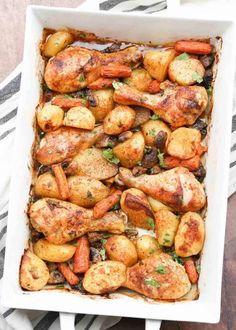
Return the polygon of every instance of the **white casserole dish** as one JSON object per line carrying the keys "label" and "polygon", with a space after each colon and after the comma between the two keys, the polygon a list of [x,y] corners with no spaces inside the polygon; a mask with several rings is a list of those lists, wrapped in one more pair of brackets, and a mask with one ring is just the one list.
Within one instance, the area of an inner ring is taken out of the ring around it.
{"label": "white casserole dish", "polygon": [[[14,171],[11,182],[8,225],[7,242],[4,273],[2,304],[9,307],[93,314],[122,316],[152,319],[179,320],[215,323],[219,321],[220,315],[221,287],[224,239],[226,216],[231,125],[231,114],[233,94],[234,55],[233,48],[233,24],[231,20],[198,19],[188,19],[174,16],[157,17],[148,15],[131,15],[122,13],[96,12],[81,12],[71,9],[30,6],[27,13],[24,58],[20,103],[19,102],[14,155]],[[199,299],[195,301],[168,303],[149,303],[142,299],[134,299],[119,295],[115,299],[91,298],[66,292],[54,291],[24,292],[20,287],[18,278],[20,261],[28,239],[28,222],[25,212],[31,181],[31,174],[29,168],[31,157],[30,153],[34,135],[32,125],[35,108],[38,102],[40,89],[39,78],[39,63],[38,44],[42,36],[43,27],[57,28],[67,27],[94,32],[97,36],[140,42],[149,42],[158,43],[187,38],[199,38],[219,36],[223,38],[222,52],[215,86],[214,105],[207,163],[206,189],[208,197],[208,212],[206,220],[206,239],[203,252],[201,274],[199,283],[200,293]]]}

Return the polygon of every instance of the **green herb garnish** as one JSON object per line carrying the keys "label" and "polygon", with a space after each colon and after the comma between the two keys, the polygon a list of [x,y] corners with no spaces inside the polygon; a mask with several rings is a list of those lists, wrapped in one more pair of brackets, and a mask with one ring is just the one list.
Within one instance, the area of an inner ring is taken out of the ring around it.
{"label": "green herb garnish", "polygon": [[198,72],[195,71],[192,76],[192,79],[199,83],[201,83],[203,80],[201,76],[200,76]]}
{"label": "green herb garnish", "polygon": [[111,142],[108,142],[108,146],[109,148],[113,148],[114,146],[115,145]]}
{"label": "green herb garnish", "polygon": [[164,158],[164,153],[161,153],[159,149],[158,148],[158,152],[157,156],[159,161],[160,168],[161,167],[165,169],[168,169],[168,165],[166,163],[165,165]]}
{"label": "green herb garnish", "polygon": [[107,242],[107,239],[102,239],[101,241],[104,246]]}
{"label": "green herb garnish", "polygon": [[55,286],[57,287],[55,288],[64,288],[64,284],[59,284]]}
{"label": "green herb garnish", "polygon": [[65,99],[72,99],[72,97],[71,96],[67,94],[64,94],[61,96]]}
{"label": "green herb garnish", "polygon": [[84,82],[85,80],[84,74],[80,74],[79,81],[80,82]]}
{"label": "green herb garnish", "polygon": [[154,279],[145,279],[145,281],[144,281],[146,285],[150,285],[156,288],[160,288],[160,283],[158,282]]}
{"label": "green herb garnish", "polygon": [[113,79],[112,85],[115,90],[118,90],[122,85],[122,83],[118,82],[114,80]]}
{"label": "green herb garnish", "polygon": [[156,251],[154,249],[150,249],[149,253],[152,254]]}
{"label": "green herb garnish", "polygon": [[139,166],[143,165],[142,164],[142,161],[138,161],[136,164]]}
{"label": "green herb garnish", "polygon": [[174,250],[171,254],[171,256],[173,260],[174,261],[182,265],[184,265],[184,263],[181,257],[177,256],[176,252]]}
{"label": "green herb garnish", "polygon": [[140,131],[140,128],[139,127],[134,127],[136,128],[132,128],[133,133],[134,132],[136,132]]}
{"label": "green herb garnish", "polygon": [[112,210],[114,211],[120,209],[120,203],[118,202],[113,206]]}
{"label": "green herb garnish", "polygon": [[150,136],[155,137],[156,135],[156,131],[153,127],[148,133]]}
{"label": "green herb garnish", "polygon": [[164,274],[168,271],[166,269],[163,265],[159,265],[156,270],[157,273],[162,274]]}
{"label": "green herb garnish", "polygon": [[103,262],[106,258],[106,252],[104,248],[102,248],[99,252],[100,256],[101,256]]}
{"label": "green herb garnish", "polygon": [[185,60],[189,59],[189,55],[187,53],[183,53],[176,57],[177,60]]}
{"label": "green herb garnish", "polygon": [[81,100],[80,102],[85,105],[87,104],[87,100]]}
{"label": "green herb garnish", "polygon": [[196,264],[196,269],[198,273],[199,275],[201,271],[201,265],[199,263],[197,266]]}
{"label": "green herb garnish", "polygon": [[150,116],[150,119],[154,120],[158,120],[161,118],[156,114],[152,114],[154,115]]}
{"label": "green herb garnish", "polygon": [[102,153],[104,158],[111,163],[117,164],[121,161],[118,158],[113,155],[113,150],[110,148],[103,150],[103,152]]}
{"label": "green herb garnish", "polygon": [[149,228],[153,230],[155,226],[154,223],[153,219],[151,218],[147,218],[146,221]]}
{"label": "green herb garnish", "polygon": [[211,96],[213,91],[213,88],[210,86],[207,90],[208,97],[209,96]]}

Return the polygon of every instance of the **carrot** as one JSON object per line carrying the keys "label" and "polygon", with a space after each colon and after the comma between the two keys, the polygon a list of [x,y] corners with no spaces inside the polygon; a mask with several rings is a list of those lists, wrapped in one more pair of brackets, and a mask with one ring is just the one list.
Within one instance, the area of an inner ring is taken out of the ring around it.
{"label": "carrot", "polygon": [[122,193],[120,190],[116,190],[108,196],[102,200],[100,201],[94,206],[93,213],[94,218],[100,218],[117,203],[119,202]]}
{"label": "carrot", "polygon": [[170,169],[176,167],[181,166],[185,167],[191,171],[195,171],[199,168],[200,164],[200,159],[199,155],[195,155],[195,156],[189,159],[184,160],[174,157],[171,156],[167,156],[164,158],[164,162]]}
{"label": "carrot", "polygon": [[57,185],[60,195],[63,200],[66,199],[68,199],[70,195],[69,190],[67,179],[65,174],[62,168],[61,164],[54,164],[56,165],[52,165],[52,169],[54,173]]}
{"label": "carrot", "polygon": [[101,66],[101,76],[104,77],[112,78],[115,77],[128,77],[131,75],[132,71],[130,67],[129,66],[121,65],[107,65],[105,66]]}
{"label": "carrot", "polygon": [[197,148],[196,154],[200,156],[201,156],[207,151],[207,147],[202,146],[199,142],[199,144]]}
{"label": "carrot", "polygon": [[98,90],[104,88],[112,87],[112,85],[113,79],[111,78],[100,78],[95,81],[89,84],[87,87],[93,90]]}
{"label": "carrot", "polygon": [[176,42],[174,47],[176,51],[180,53],[185,52],[192,54],[207,54],[211,53],[212,49],[212,46],[208,43],[204,42],[187,40],[186,41],[182,40],[184,41],[178,41]]}
{"label": "carrot", "polygon": [[88,102],[86,99],[80,98],[73,98],[69,96],[65,95],[57,95],[51,102],[52,105],[56,105],[59,106],[63,108],[69,108],[79,106],[84,106],[84,107],[88,106]]}
{"label": "carrot", "polygon": [[70,285],[77,285],[79,282],[79,278],[74,274],[70,268],[67,263],[63,262],[64,263],[58,263],[58,269],[63,275],[67,281]]}
{"label": "carrot", "polygon": [[90,251],[89,244],[88,240],[86,236],[82,236],[84,237],[79,238],[77,242],[77,245],[75,253],[73,257],[73,271],[76,273],[84,273],[89,269],[90,261]]}
{"label": "carrot", "polygon": [[197,283],[199,276],[197,271],[193,260],[191,259],[187,260],[186,260],[184,264],[185,269],[191,283],[193,284]]}
{"label": "carrot", "polygon": [[152,94],[154,94],[160,92],[161,88],[160,87],[160,82],[156,81],[158,80],[154,80],[149,84],[148,88],[148,92]]}

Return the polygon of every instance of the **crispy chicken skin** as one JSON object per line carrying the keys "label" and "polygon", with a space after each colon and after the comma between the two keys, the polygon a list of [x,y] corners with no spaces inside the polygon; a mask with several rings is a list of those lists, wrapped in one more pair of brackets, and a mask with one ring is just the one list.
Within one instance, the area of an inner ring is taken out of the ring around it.
{"label": "crispy chicken skin", "polygon": [[86,87],[86,86],[99,78],[101,65],[105,65],[115,63],[130,65],[139,62],[142,58],[141,52],[134,46],[121,51],[108,54],[93,50],[74,46],[75,47],[70,47],[60,52],[54,57],[50,59],[46,67],[44,77],[46,83],[50,89],[62,93],[67,93],[76,91]]}
{"label": "crispy chicken skin", "polygon": [[71,203],[55,199],[45,198],[37,201],[30,206],[29,211],[29,215],[32,226],[38,231],[43,233],[48,241],[55,244],[62,244],[84,235],[85,233],[95,231],[107,231],[116,234],[124,233],[124,218],[120,213],[112,212],[106,213],[103,218],[94,220],[92,216],[92,210],[86,209]]}
{"label": "crispy chicken skin", "polygon": [[188,169],[181,167],[177,167],[155,175],[148,175],[146,174],[136,177],[132,175],[131,171],[125,168],[120,168],[119,178],[129,187],[139,189],[147,194],[170,206],[177,211],[183,212],[200,210],[206,204],[206,198],[204,190],[201,184],[197,181],[192,173],[190,173]]}
{"label": "crispy chicken skin", "polygon": [[136,105],[145,107],[151,109],[159,116],[174,127],[179,127],[185,125],[192,125],[206,108],[208,101],[207,93],[204,87],[198,86],[177,86],[167,87],[162,94],[157,94],[153,95],[139,91],[125,84],[120,83],[118,88],[115,92],[113,97],[115,102],[126,105]]}
{"label": "crispy chicken skin", "polygon": [[[127,269],[127,277],[124,286],[135,291],[140,293],[150,298],[159,299],[177,299],[183,296],[190,290],[191,286],[190,282],[183,266],[172,260],[171,256],[164,253],[158,254],[160,255],[155,254],[141,261],[132,267]],[[160,274],[158,271],[158,267],[165,271]]]}

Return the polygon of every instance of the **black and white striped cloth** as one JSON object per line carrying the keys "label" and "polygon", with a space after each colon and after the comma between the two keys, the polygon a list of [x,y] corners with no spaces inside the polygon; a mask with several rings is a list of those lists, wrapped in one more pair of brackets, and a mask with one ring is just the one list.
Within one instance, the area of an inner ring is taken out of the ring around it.
{"label": "black and white striped cloth", "polygon": [[[0,153],[1,157],[0,166],[1,179],[0,184],[0,280],[0,293],[1,291],[2,279],[5,250],[5,239],[7,230],[8,196],[11,168],[11,152],[14,140],[15,123],[17,112],[21,75],[21,64],[0,85]],[[56,330],[60,329],[59,318],[58,312],[47,312],[18,310],[5,308],[0,305],[0,330]],[[156,0],[110,0],[104,1],[100,1],[100,9],[103,10],[132,12],[134,11],[138,12],[142,11],[150,14],[162,10],[166,8],[166,1]],[[77,314],[75,321],[75,329],[84,330],[99,330],[108,329],[119,321],[120,317],[111,317],[87,315]],[[236,75],[235,78],[235,86],[234,107],[232,133],[232,140],[230,168],[229,196],[236,191]]]}

